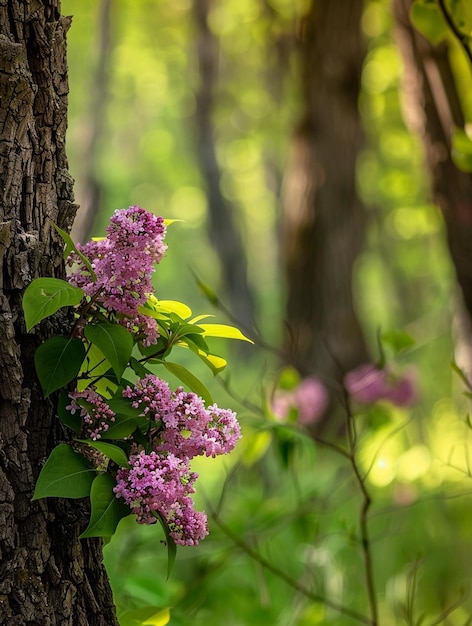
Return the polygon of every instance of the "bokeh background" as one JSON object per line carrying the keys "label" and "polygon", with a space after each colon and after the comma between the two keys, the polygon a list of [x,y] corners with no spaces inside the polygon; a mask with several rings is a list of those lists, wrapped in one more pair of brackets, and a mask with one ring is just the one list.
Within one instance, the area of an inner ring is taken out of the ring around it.
{"label": "bokeh background", "polygon": [[[168,253],[156,272],[157,296],[187,302],[195,314],[208,313],[242,327],[255,341],[254,346],[215,345],[231,365],[216,381],[185,353],[180,360],[210,385],[219,404],[237,409],[245,436],[229,458],[202,460],[193,466],[200,474],[197,503],[209,513],[210,535],[199,547],[180,549],[174,570],[167,581],[167,555],[160,527],[139,527],[128,517],[104,551],[119,611],[143,606],[170,607],[171,625],[296,626],[360,623],[315,599],[323,598],[365,614],[366,595],[358,529],[360,497],[348,463],[337,452],[315,444],[313,435],[343,442],[341,382],[349,368],[380,359],[379,335],[395,368],[415,368],[419,402],[404,408],[380,402],[359,417],[358,456],[373,503],[370,522],[376,585],[382,624],[470,624],[472,561],[470,439],[467,375],[471,354],[467,289],[471,289],[472,177],[467,171],[467,120],[472,121],[472,65],[462,45],[439,17],[437,3],[424,0],[415,6],[413,20],[435,43],[430,48],[408,22],[411,2],[378,0],[172,0],[62,0],[63,13],[74,15],[68,39],[70,90],[68,152],[79,211],[72,235],[79,241],[102,235],[113,210],[136,204],[176,222],[168,228]],[[306,376],[317,376],[331,394],[330,408],[309,432],[277,420],[270,408],[276,386],[289,386]],[[472,15],[467,1],[446,4],[464,33],[472,34]],[[465,156],[451,141],[461,129]],[[450,363],[458,363],[466,375],[464,380]]]}

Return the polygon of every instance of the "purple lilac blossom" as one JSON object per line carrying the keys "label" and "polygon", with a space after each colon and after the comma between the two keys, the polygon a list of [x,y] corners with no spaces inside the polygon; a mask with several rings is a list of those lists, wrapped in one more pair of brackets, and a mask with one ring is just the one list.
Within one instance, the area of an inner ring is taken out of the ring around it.
{"label": "purple lilac blossom", "polygon": [[114,490],[116,497],[122,497],[136,515],[138,523],[151,524],[156,522],[157,516],[161,516],[168,525],[171,536],[176,543],[182,545],[196,545],[208,534],[206,514],[194,510],[193,502],[188,495],[195,492],[193,485],[198,475],[190,471],[188,464],[183,460],[172,454],[165,456],[160,455],[155,452],[148,454],[142,452],[131,457],[129,461],[130,469],[120,468],[117,474],[117,484]]}
{"label": "purple lilac blossom", "polygon": [[115,420],[115,414],[111,409],[103,398],[92,388],[88,388],[83,391],[74,391],[69,394],[70,404],[65,407],[73,416],[77,411],[85,424],[85,435],[94,441],[101,438],[102,434],[106,432]]}
{"label": "purple lilac blossom", "polygon": [[345,374],[344,383],[345,387],[352,400],[360,404],[368,405],[376,402],[380,400],[386,400],[397,406],[410,406],[416,402],[417,398],[417,386],[415,373],[410,369],[404,371],[401,375],[396,375],[387,368],[383,369],[378,368],[371,364],[364,364]]}
{"label": "purple lilac blossom", "polygon": [[156,376],[150,374],[141,379],[138,379],[132,388],[128,385],[123,392],[123,396],[132,400],[132,406],[136,408],[141,407],[144,415],[150,415],[156,422],[158,426],[162,425],[155,437],[153,445],[155,450],[163,454],[172,453],[180,457],[190,459],[198,455],[215,456],[228,453],[234,448],[242,433],[235,413],[228,409],[220,409],[216,404],[206,408],[202,399],[194,393],[184,391],[181,387],[172,393],[168,384]]}
{"label": "purple lilac blossom", "polygon": [[83,245],[78,244],[77,249],[89,259],[96,276],[96,281],[93,280],[88,270],[78,255],[73,253],[68,258],[69,265],[77,264],[78,268],[68,276],[70,283],[83,289],[85,293],[108,310],[125,317],[121,322],[132,331],[145,334],[147,346],[157,341],[158,333],[156,321],[138,313],[138,307],[143,305],[153,291],[151,277],[155,269],[154,265],[161,260],[167,248],[163,241],[166,233],[166,229],[163,218],[155,215],[137,206],[133,206],[115,211],[107,228],[107,236],[104,240],[91,241]]}

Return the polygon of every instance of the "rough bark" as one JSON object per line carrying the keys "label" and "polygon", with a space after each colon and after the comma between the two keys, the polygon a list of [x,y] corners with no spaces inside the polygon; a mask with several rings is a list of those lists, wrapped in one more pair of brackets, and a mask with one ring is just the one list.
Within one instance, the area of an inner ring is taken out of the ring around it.
{"label": "rough bark", "polygon": [[206,186],[208,209],[208,230],[210,238],[220,261],[224,291],[229,299],[231,312],[242,328],[252,328],[254,321],[254,299],[247,275],[246,253],[234,214],[234,209],[223,196],[220,185],[221,173],[216,154],[215,137],[213,122],[214,95],[218,72],[219,60],[218,42],[209,25],[208,18],[211,0],[193,0],[193,12],[197,30],[197,50],[200,78],[200,83],[196,96],[197,151],[199,168]]}
{"label": "rough bark", "polygon": [[282,249],[287,289],[286,323],[288,330],[286,340],[287,360],[303,374],[316,373],[330,381],[339,380],[343,370],[348,369],[367,358],[364,342],[354,309],[351,288],[353,264],[362,243],[364,212],[356,190],[355,167],[363,138],[358,107],[361,70],[365,52],[360,28],[363,0],[313,0],[308,14],[301,24],[301,55],[303,102],[304,109],[294,137],[291,159],[287,170],[283,200]]}
{"label": "rough bark", "polygon": [[85,503],[53,500],[31,502],[34,485],[42,464],[54,445],[66,436],[57,425],[52,400],[44,400],[34,373],[33,357],[36,346],[53,332],[67,331],[67,319],[58,317],[54,323],[44,323],[34,333],[26,334],[21,305],[23,290],[37,276],[63,276],[62,244],[52,226],[52,222],[69,231],[77,208],[73,202],[72,181],[68,173],[65,146],[67,115],[67,92],[66,35],[71,19],[60,16],[59,0],[0,0],[0,283],[0,623],[10,626],[112,626],[116,624],[110,590],[101,562],[101,544],[96,540],[78,541],[84,523]]}
{"label": "rough bark", "polygon": [[405,115],[407,122],[420,136],[424,146],[426,163],[430,173],[433,196],[442,213],[446,229],[447,243],[463,298],[465,316],[461,321],[460,339],[469,345],[468,367],[472,362],[472,257],[471,253],[472,231],[472,174],[460,171],[455,165],[451,157],[452,140],[455,127],[464,128],[465,121],[454,75],[449,58],[449,46],[447,40],[435,46],[430,43],[412,26],[409,15],[412,0],[395,0],[393,4],[397,27],[397,38],[404,62]]}

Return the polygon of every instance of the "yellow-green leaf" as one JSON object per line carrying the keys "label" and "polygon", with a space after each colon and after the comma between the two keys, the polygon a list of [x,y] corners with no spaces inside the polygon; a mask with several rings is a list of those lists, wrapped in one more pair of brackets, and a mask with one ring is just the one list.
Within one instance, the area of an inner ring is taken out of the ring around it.
{"label": "yellow-green leaf", "polygon": [[203,336],[206,337],[208,336],[222,338],[242,340],[247,342],[254,343],[252,340],[247,337],[237,328],[229,325],[223,324],[199,324],[199,327],[203,329]]}

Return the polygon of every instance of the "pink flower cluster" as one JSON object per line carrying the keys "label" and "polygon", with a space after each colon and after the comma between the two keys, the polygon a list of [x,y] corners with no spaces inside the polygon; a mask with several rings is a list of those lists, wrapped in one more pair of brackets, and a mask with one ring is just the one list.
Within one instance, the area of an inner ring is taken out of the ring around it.
{"label": "pink flower cluster", "polygon": [[77,411],[85,424],[85,435],[94,441],[101,438],[103,434],[109,429],[111,423],[115,421],[115,414],[111,409],[103,398],[92,388],[88,388],[83,391],[75,391],[69,394],[70,404],[65,407],[74,416]]}
{"label": "pink flower cluster", "polygon": [[184,545],[195,545],[208,533],[205,513],[195,511],[190,497],[197,474],[190,472],[189,463],[192,458],[199,455],[214,456],[231,452],[241,435],[240,427],[234,412],[213,405],[207,408],[201,398],[180,388],[172,392],[168,384],[155,375],[149,374],[123,389],[123,396],[131,400],[133,408],[140,408],[143,416],[148,416],[153,423],[150,432],[153,450],[148,454],[142,451],[130,457],[130,469],[122,468],[117,472],[117,485],[114,490],[117,497],[122,497],[136,514],[138,523],[154,523],[158,516],[164,519],[175,542]]}
{"label": "pink flower cluster", "polygon": [[371,364],[364,364],[347,373],[344,379],[345,388],[352,399],[359,404],[368,405],[381,400],[386,400],[399,407],[412,405],[417,401],[418,395],[416,376],[414,370],[408,369],[400,374],[395,374],[387,368],[381,369]]}
{"label": "pink flower cluster", "polygon": [[318,422],[321,418],[328,405],[329,401],[328,393],[324,385],[316,377],[307,377],[300,382],[295,388],[289,391],[278,390],[274,395],[272,406],[272,410],[275,416],[280,420],[286,420],[293,409],[297,412],[297,422],[302,425],[306,425]]}
{"label": "pink flower cluster", "polygon": [[120,469],[117,474],[117,485],[114,489],[116,496],[124,499],[136,515],[139,523],[149,524],[154,523],[159,515],[164,519],[169,529],[169,534],[176,543],[182,545],[196,545],[208,534],[206,514],[194,510],[193,503],[189,495],[195,491],[193,485],[198,475],[190,471],[188,462],[170,453],[166,457],[154,452],[147,454],[143,451],[131,457],[129,461],[130,469]]}
{"label": "pink flower cluster", "polygon": [[173,393],[167,383],[154,375],[149,374],[135,383],[133,387],[126,387],[123,392],[123,396],[132,400],[135,408],[141,407],[144,415],[150,415],[156,422],[157,431],[154,441],[154,449],[162,454],[172,453],[188,459],[203,455],[211,457],[228,453],[234,448],[241,435],[240,427],[235,413],[228,409],[220,409],[216,404],[206,408],[202,399],[194,393],[187,393],[180,387]]}
{"label": "pink flower cluster", "polygon": [[167,248],[163,242],[166,232],[164,220],[138,206],[132,206],[127,209],[116,210],[107,229],[107,236],[104,240],[91,241],[83,245],[78,244],[77,249],[89,259],[96,276],[95,281],[80,257],[74,253],[70,255],[68,262],[70,266],[77,264],[77,269],[68,276],[70,283],[83,289],[85,293],[106,309],[117,314],[121,318],[121,323],[133,332],[145,334],[147,346],[156,342],[158,335],[156,321],[139,313],[137,308],[144,304],[153,290],[151,279],[154,267],[162,258]]}

